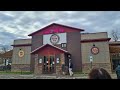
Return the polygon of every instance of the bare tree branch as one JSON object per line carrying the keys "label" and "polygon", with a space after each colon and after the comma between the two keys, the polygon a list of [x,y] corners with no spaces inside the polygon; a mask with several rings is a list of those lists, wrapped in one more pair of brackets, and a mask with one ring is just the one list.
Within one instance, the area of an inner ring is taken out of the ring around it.
{"label": "bare tree branch", "polygon": [[119,35],[118,30],[112,30],[111,33],[112,37],[115,42],[118,41],[119,37]]}

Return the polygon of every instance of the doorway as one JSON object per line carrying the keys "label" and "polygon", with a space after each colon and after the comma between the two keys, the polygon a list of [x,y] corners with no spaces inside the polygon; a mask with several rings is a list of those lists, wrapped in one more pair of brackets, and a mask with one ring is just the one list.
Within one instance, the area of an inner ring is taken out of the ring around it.
{"label": "doorway", "polygon": [[44,57],[43,61],[44,59],[43,66],[43,72],[44,74],[47,73],[45,74],[50,73],[55,73],[55,57],[52,55],[48,55],[50,56],[44,56]]}

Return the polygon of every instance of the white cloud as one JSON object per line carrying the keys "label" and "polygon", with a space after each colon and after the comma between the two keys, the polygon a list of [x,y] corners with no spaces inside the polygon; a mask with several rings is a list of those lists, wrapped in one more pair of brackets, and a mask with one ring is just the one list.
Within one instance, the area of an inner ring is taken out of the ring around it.
{"label": "white cloud", "polygon": [[[120,24],[120,13],[119,11],[115,12],[117,11],[0,11],[0,31],[1,33],[0,38],[2,38],[2,40],[0,40],[0,43],[4,42],[3,41],[3,39],[6,44],[12,43],[13,40],[19,38],[28,38],[28,36],[27,35],[43,27],[52,23],[58,23],[68,25],[79,28],[85,29],[86,32],[102,32],[107,31],[108,33],[112,30],[118,28],[119,28]],[[7,36],[3,36],[7,34],[9,35]],[[5,33],[2,35],[3,32],[7,32]],[[8,38],[9,36],[10,38],[10,39]],[[12,36],[13,34],[13,38]]]}

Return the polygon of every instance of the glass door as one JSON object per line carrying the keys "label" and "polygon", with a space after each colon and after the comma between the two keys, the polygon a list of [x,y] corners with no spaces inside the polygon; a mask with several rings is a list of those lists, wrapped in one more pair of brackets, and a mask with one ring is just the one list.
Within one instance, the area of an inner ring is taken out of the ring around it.
{"label": "glass door", "polygon": [[55,60],[54,56],[50,56],[52,55],[48,56],[44,56],[43,69],[43,73],[54,73],[55,69]]}

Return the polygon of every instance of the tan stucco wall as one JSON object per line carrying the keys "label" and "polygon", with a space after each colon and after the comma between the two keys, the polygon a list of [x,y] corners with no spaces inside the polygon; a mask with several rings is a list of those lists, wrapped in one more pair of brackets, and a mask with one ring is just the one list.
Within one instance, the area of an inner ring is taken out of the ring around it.
{"label": "tan stucco wall", "polygon": [[[20,46],[18,47],[14,47],[13,50],[12,63],[13,64],[30,64],[30,60],[31,56],[30,54],[31,50],[31,46]],[[31,44],[31,40],[29,39],[25,39],[23,40],[14,40],[14,45],[25,44]],[[19,54],[20,49],[24,51],[24,56],[23,57],[19,57],[18,52]]]}
{"label": "tan stucco wall", "polygon": [[95,39],[104,38],[108,38],[108,36],[107,32],[101,32],[97,33],[89,33],[81,34],[81,40],[88,39]]}
{"label": "tan stucco wall", "polygon": [[81,62],[85,63],[89,63],[89,56],[92,55],[94,59],[94,63],[99,63],[97,62],[101,63],[105,63],[103,62],[109,63],[110,62],[109,51],[109,47],[108,42],[94,42],[95,46],[99,48],[99,53],[97,55],[93,55],[91,52],[91,48],[93,47],[93,42],[88,42],[90,43],[82,43],[82,47],[81,45],[82,49],[81,47],[82,51],[82,59],[83,61]]}
{"label": "tan stucco wall", "polygon": [[[103,41],[99,42],[89,42],[81,43],[82,58],[82,62],[83,66],[82,70],[83,72],[87,72],[91,69],[90,64],[90,56],[89,58],[90,55],[93,56],[93,66],[96,67],[102,67],[106,69],[110,72],[111,72],[111,64],[110,59],[109,46],[109,42],[107,41]],[[84,37],[84,35],[82,35],[82,40],[83,38],[86,39],[91,39],[104,38],[108,38],[107,35],[107,33],[97,33],[94,35],[92,34],[88,34],[88,37],[86,33]],[[99,48],[99,53],[97,55],[93,55],[91,52],[91,48],[93,47],[93,44],[95,44],[95,46]]]}
{"label": "tan stucco wall", "polygon": [[[25,47],[14,47],[13,51],[12,64],[30,64],[30,58],[31,46],[25,46],[27,47],[23,46]],[[20,49],[24,51],[24,56],[23,57],[19,57],[18,53],[20,50]]]}
{"label": "tan stucco wall", "polygon": [[31,44],[31,39],[17,39],[19,40],[14,40],[14,45],[23,44]]}

